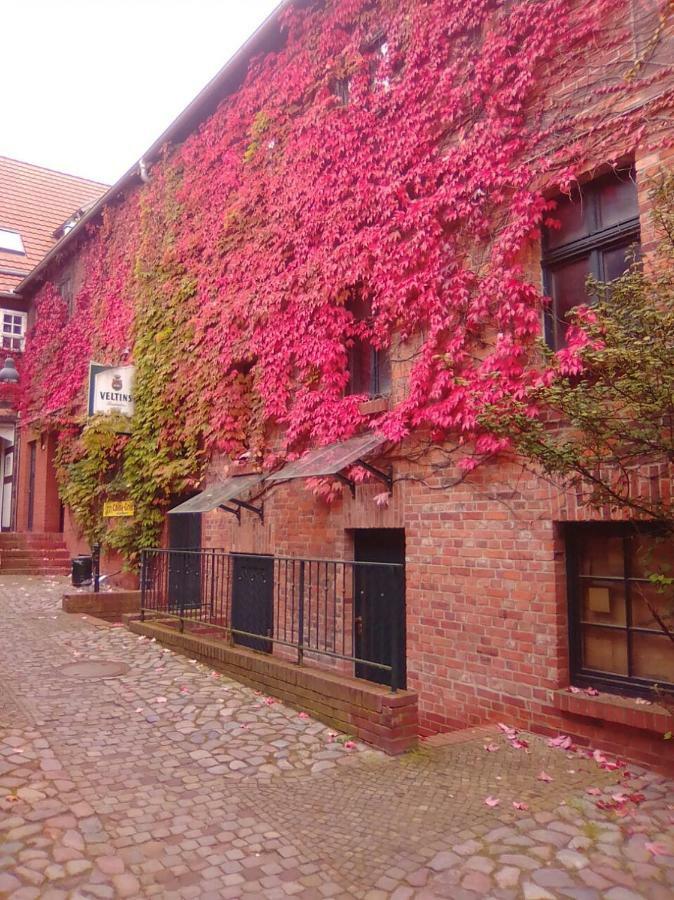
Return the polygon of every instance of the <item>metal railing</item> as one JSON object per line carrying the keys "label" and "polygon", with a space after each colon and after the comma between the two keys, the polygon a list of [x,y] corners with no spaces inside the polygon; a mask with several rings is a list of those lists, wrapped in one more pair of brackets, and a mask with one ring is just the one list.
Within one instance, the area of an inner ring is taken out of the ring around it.
{"label": "metal railing", "polygon": [[153,549],[142,553],[141,578],[141,618],[177,620],[181,631],[187,627],[205,633],[222,633],[226,641],[263,652],[274,652],[301,665],[310,662],[388,685],[394,693],[404,682],[404,602],[404,565],[398,564],[237,554],[218,550],[175,550]]}

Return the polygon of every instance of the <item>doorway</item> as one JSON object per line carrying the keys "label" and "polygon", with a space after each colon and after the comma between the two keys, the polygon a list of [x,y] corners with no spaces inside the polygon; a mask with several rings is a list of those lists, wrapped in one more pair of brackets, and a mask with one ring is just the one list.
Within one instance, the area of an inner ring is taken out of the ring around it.
{"label": "doorway", "polygon": [[27,531],[33,532],[34,522],[35,492],[37,443],[37,441],[31,441],[28,446],[29,450],[28,482],[27,513]]}
{"label": "doorway", "polygon": [[234,643],[265,653],[272,653],[273,642],[262,637],[252,637],[248,635],[273,635],[274,611],[274,560],[272,556],[253,556],[242,554],[235,554],[232,558],[233,567],[232,578],[231,627],[250,634],[233,634]]}
{"label": "doorway", "polygon": [[[185,610],[196,610],[201,608],[201,554],[197,552],[174,552],[169,555],[168,588],[168,601],[170,611],[181,614]],[[201,551],[201,513],[168,515],[168,537],[169,549],[173,551]]]}
{"label": "doorway", "polygon": [[[355,657],[393,667],[397,670],[397,687],[404,688],[406,684],[406,625],[405,602],[405,529],[369,529],[354,531],[354,559],[360,563],[395,563],[396,567],[381,565],[354,565],[354,639]],[[355,667],[356,677],[383,684],[390,684],[392,673],[358,662]]]}

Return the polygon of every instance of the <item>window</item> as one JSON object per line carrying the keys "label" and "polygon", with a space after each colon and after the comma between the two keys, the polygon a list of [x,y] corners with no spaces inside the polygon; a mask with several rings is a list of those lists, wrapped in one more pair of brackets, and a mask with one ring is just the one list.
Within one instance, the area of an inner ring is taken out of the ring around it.
{"label": "window", "polygon": [[5,251],[25,255],[25,250],[22,238],[20,233],[9,229],[0,228],[0,251]]}
{"label": "window", "polygon": [[340,105],[345,106],[349,105],[351,90],[351,79],[348,77],[341,77],[335,79],[333,83],[333,93],[339,101]]}
{"label": "window", "polygon": [[373,347],[368,332],[371,328],[372,308],[369,300],[359,299],[350,303],[348,308],[352,315],[354,324],[349,355],[349,368],[350,378],[348,388],[348,394],[363,394],[372,397],[390,394],[391,385],[391,372],[390,357],[387,350]]}
{"label": "window", "polygon": [[546,315],[546,340],[553,349],[565,347],[568,323],[567,314],[573,307],[590,302],[585,286],[587,277],[591,275],[601,282],[610,282],[624,273],[630,262],[630,250],[640,239],[637,193],[634,170],[625,169],[591,182],[574,191],[571,197],[559,198],[557,210],[551,215],[562,225],[559,229],[547,228],[544,235],[544,252],[542,260],[545,292],[553,301]]}
{"label": "window", "polygon": [[26,326],[26,313],[7,310],[0,310],[2,345],[2,350],[19,351],[23,352]]}
{"label": "window", "polygon": [[651,574],[674,575],[674,539],[646,526],[605,524],[588,526],[582,525],[570,527],[567,543],[570,609],[571,659],[572,678],[606,687],[646,688],[655,683],[674,686],[674,645],[658,622],[658,618],[674,631],[674,588],[661,589],[650,581]]}
{"label": "window", "polygon": [[57,284],[57,289],[62,299],[66,304],[68,312],[68,316],[71,317],[74,311],[74,279],[72,273],[67,272]]}

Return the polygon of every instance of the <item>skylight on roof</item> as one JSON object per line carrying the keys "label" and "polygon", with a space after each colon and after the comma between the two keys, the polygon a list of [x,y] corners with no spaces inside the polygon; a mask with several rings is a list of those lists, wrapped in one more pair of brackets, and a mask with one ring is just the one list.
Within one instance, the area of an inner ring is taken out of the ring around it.
{"label": "skylight on roof", "polygon": [[2,228],[0,228],[0,251],[7,251],[15,253],[25,254],[25,250],[21,235],[19,232]]}

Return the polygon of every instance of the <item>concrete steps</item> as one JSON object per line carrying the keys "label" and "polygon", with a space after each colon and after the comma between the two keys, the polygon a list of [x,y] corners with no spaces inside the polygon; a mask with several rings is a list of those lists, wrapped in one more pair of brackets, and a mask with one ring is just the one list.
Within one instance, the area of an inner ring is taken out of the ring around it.
{"label": "concrete steps", "polygon": [[22,533],[2,532],[0,536],[0,574],[7,575],[67,575],[70,571],[70,555],[60,533]]}

